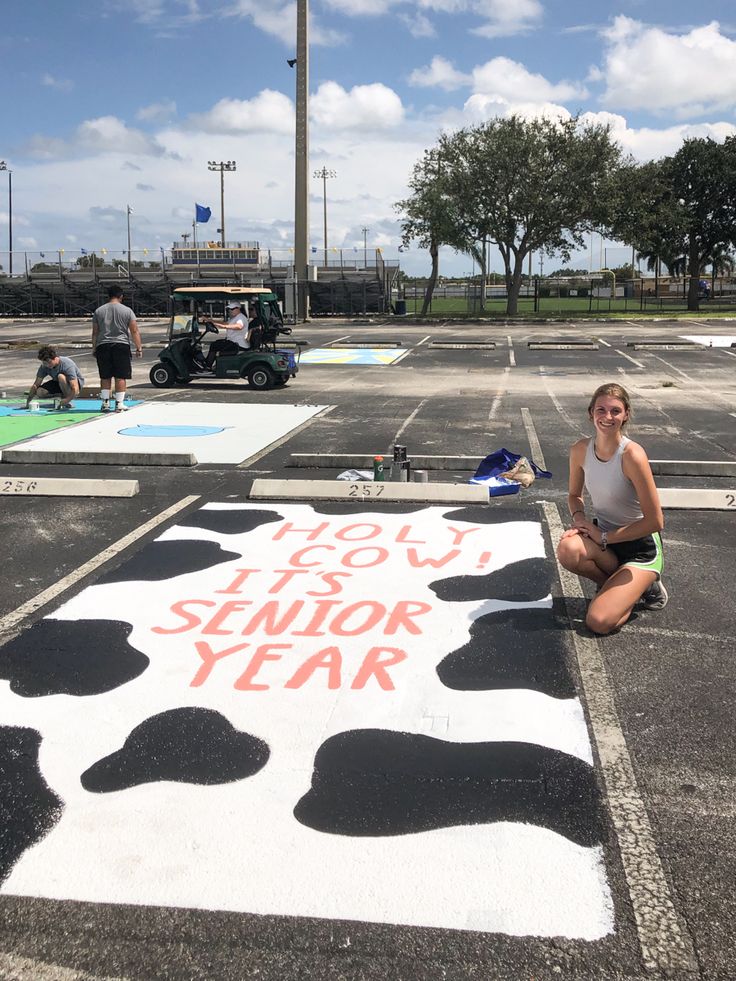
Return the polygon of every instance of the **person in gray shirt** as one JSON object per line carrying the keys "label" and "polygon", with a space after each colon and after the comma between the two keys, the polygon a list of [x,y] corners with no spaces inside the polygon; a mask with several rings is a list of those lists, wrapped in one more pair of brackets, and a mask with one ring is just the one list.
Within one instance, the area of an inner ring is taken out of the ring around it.
{"label": "person in gray shirt", "polygon": [[100,375],[101,393],[101,412],[110,412],[110,395],[114,378],[115,411],[120,412],[126,409],[124,402],[126,393],[127,380],[132,377],[131,348],[134,343],[137,358],[142,356],[141,338],[133,310],[122,303],[123,291],[119,286],[109,286],[109,302],[97,308],[93,315],[92,344]]}
{"label": "person in gray shirt", "polygon": [[38,359],[41,363],[34,380],[27,395],[26,408],[35,396],[48,397],[60,395],[61,399],[57,409],[68,410],[72,408],[72,400],[79,395],[84,383],[84,378],[79,368],[71,358],[58,355],[54,347],[46,345],[40,348],[38,352]]}

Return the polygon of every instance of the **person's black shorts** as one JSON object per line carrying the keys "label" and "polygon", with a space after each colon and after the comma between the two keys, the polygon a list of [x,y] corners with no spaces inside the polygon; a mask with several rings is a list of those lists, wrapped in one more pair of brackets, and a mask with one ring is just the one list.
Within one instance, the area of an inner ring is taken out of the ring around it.
{"label": "person's black shorts", "polygon": [[61,390],[60,385],[57,379],[47,379],[38,387],[43,389],[50,396],[55,396],[63,394]]}
{"label": "person's black shorts", "polygon": [[117,343],[99,345],[96,349],[95,355],[101,379],[132,379],[132,367],[131,352],[129,344]]}
{"label": "person's black shorts", "polygon": [[654,572],[659,579],[663,568],[663,555],[661,538],[658,532],[635,540],[616,543],[609,543],[608,547],[618,559],[621,566],[628,565]]}

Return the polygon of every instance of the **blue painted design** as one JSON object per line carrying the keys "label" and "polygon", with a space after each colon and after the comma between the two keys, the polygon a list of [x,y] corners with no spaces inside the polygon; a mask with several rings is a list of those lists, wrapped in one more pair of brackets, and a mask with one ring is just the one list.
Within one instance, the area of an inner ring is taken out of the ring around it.
{"label": "blue painted design", "polygon": [[157,437],[161,438],[176,437],[196,437],[217,434],[231,427],[196,426],[139,425],[122,429],[118,431],[120,435],[140,437]]}
{"label": "blue painted design", "polygon": [[[100,411],[101,403],[100,399],[78,399],[73,402],[72,409],[58,412],[52,408],[52,401],[47,399],[40,402],[40,409],[34,412],[25,408],[25,402],[18,402],[14,405],[0,405],[0,417],[24,415],[31,415],[35,416],[51,414],[60,416],[96,413]],[[125,404],[130,408],[141,404],[141,400],[132,400],[128,399]]]}

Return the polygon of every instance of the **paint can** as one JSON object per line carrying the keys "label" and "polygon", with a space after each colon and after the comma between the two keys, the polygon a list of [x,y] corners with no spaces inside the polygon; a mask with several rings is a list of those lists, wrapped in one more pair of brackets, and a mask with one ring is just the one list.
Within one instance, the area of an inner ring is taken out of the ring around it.
{"label": "paint can", "polygon": [[385,480],[384,467],[384,460],[383,456],[375,456],[373,462],[373,479],[380,482]]}
{"label": "paint can", "polygon": [[399,462],[400,472],[400,482],[409,482],[411,479],[411,460],[406,459]]}
{"label": "paint can", "polygon": [[7,396],[7,392],[4,390],[0,392],[0,398],[5,399]]}
{"label": "paint can", "polygon": [[40,412],[40,402],[37,400],[32,400],[29,404],[29,408],[31,412]]}
{"label": "paint can", "polygon": [[394,444],[393,449],[393,457],[394,463],[399,463],[407,460],[407,450],[406,446],[398,444]]}
{"label": "paint can", "polygon": [[428,483],[428,472],[425,470],[415,469],[413,472],[413,482]]}

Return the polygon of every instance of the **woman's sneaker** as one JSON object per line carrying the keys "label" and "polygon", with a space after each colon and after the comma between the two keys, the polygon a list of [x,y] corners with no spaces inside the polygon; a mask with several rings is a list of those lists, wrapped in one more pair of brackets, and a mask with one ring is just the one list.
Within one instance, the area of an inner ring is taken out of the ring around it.
{"label": "woman's sneaker", "polygon": [[642,602],[645,609],[652,610],[661,610],[667,605],[669,597],[668,593],[661,580],[656,580],[642,596]]}
{"label": "woman's sneaker", "polygon": [[100,412],[104,413],[108,413],[111,411],[110,408],[109,400],[102,400],[100,407]]}

